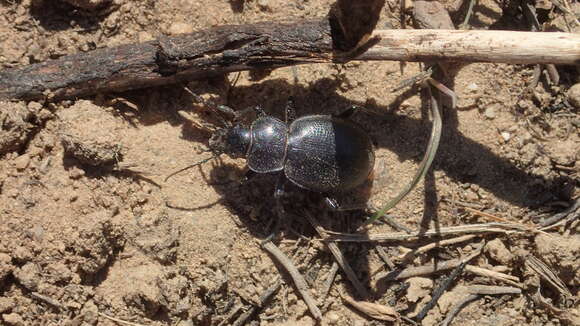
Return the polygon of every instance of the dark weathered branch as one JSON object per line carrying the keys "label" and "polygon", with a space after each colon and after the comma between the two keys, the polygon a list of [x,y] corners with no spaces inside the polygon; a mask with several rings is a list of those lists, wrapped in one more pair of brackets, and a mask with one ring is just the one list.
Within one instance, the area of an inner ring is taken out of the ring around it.
{"label": "dark weathered branch", "polygon": [[[101,92],[113,92],[176,83],[182,81],[202,78],[212,75],[259,68],[271,68],[315,62],[342,62],[351,58],[334,52],[330,25],[326,19],[278,23],[269,22],[235,26],[220,26],[190,34],[164,38],[144,43],[126,45],[67,56],[54,60],[15,69],[0,71],[0,99],[36,99],[45,97],[58,99],[92,95]],[[496,31],[404,30],[379,30],[374,32],[370,39],[376,43],[366,52],[355,58],[361,60],[439,61],[451,60],[471,62],[477,61],[528,64],[539,63],[580,64],[580,35],[568,33],[544,33]]]}

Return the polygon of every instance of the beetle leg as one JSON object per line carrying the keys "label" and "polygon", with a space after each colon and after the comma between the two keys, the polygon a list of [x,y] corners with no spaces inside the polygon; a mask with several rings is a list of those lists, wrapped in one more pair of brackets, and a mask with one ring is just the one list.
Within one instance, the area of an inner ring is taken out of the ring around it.
{"label": "beetle leg", "polygon": [[289,97],[286,105],[285,114],[285,120],[286,124],[290,124],[294,119],[295,121],[296,116],[294,104],[294,99],[291,97]]}
{"label": "beetle leg", "polygon": [[286,176],[282,173],[280,173],[277,180],[274,193],[275,207],[276,215],[277,215],[275,223],[273,229],[272,233],[265,238],[262,242],[270,241],[278,236],[285,212],[282,201],[282,197],[284,196],[285,192],[284,187],[285,189]]}
{"label": "beetle leg", "polygon": [[263,108],[259,106],[255,106],[254,109],[257,114],[258,117],[262,117],[267,116],[267,115]]}
{"label": "beetle leg", "polygon": [[357,112],[362,109],[361,107],[354,105],[353,105],[348,108],[336,114],[332,114],[333,117],[344,119],[349,119]]}
{"label": "beetle leg", "polygon": [[337,200],[334,198],[329,197],[325,197],[324,200],[325,205],[329,208],[334,211],[340,211],[361,210],[366,210],[370,208],[367,203],[356,203],[347,205],[341,204],[339,204]]}
{"label": "beetle leg", "polygon": [[251,180],[257,173],[255,171],[251,170],[248,168],[241,180],[241,182],[242,184],[247,182]]}

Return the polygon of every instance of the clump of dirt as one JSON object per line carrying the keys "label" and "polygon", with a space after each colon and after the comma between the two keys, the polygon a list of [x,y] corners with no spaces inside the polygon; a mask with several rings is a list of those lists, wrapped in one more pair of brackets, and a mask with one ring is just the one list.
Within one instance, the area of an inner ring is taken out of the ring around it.
{"label": "clump of dirt", "polygon": [[[88,101],[79,101],[67,110],[60,112],[58,117],[61,122],[60,131],[60,138],[66,153],[80,161],[81,163],[95,166],[112,165],[121,161],[122,157],[121,148],[118,142],[120,137],[117,131],[121,127],[111,115],[103,115],[100,107]],[[88,129],[83,125],[77,123],[81,119],[88,125],[98,126],[94,129]]]}
{"label": "clump of dirt", "polygon": [[[282,119],[288,97],[294,98],[297,116],[336,113],[354,104],[368,108],[353,118],[376,142],[376,168],[369,203],[379,207],[405,187],[422,158],[431,125],[419,86],[390,91],[422,71],[416,63],[378,62],[351,62],[331,65],[314,64],[268,71],[252,71],[176,85],[55,102],[48,99],[36,102],[0,102],[0,323],[10,325],[54,324],[87,325],[114,324],[113,319],[147,325],[312,325],[316,324],[286,271],[261,249],[260,242],[276,228],[274,192],[277,176],[261,175],[245,181],[244,160],[222,156],[165,180],[168,175],[183,167],[210,158],[207,144],[212,130],[223,127],[211,106],[221,104],[240,110],[259,105],[269,114]],[[392,275],[413,267],[437,266],[472,255],[484,246],[480,254],[470,260],[421,322],[423,326],[439,324],[473,291],[472,285],[513,287],[522,294],[481,294],[459,312],[452,324],[537,325],[578,324],[580,246],[578,242],[579,158],[578,75],[574,67],[556,66],[561,80],[556,84],[540,67],[489,63],[459,65],[440,81],[458,94],[458,108],[443,107],[444,133],[434,166],[422,183],[390,213],[389,223],[373,226],[368,233],[404,237],[406,229],[417,233],[491,222],[515,225],[519,231],[485,233],[457,239],[464,234],[396,241],[339,243],[338,247],[371,296],[363,300],[394,308],[402,317],[415,318],[432,299],[454,269],[399,279]],[[296,2],[279,0],[223,1],[24,0],[0,2],[0,69],[20,67],[69,54],[153,39],[222,25],[326,16],[333,0]],[[321,205],[322,198],[288,183],[282,200],[287,217],[280,222],[281,238],[276,243],[303,275],[323,315],[322,325],[376,325],[375,321],[343,304],[341,292],[362,300],[304,215],[313,215],[326,229],[351,233],[367,216],[361,212],[330,212]],[[519,2],[479,1],[469,22],[470,28],[528,30]],[[543,26],[560,30],[579,28],[550,1],[537,1],[536,10]],[[377,28],[400,28],[400,8],[385,4]],[[468,2],[442,1],[457,27],[463,22]],[[545,222],[561,215],[561,224],[539,230]],[[208,105],[196,101],[183,86],[203,98]]]}

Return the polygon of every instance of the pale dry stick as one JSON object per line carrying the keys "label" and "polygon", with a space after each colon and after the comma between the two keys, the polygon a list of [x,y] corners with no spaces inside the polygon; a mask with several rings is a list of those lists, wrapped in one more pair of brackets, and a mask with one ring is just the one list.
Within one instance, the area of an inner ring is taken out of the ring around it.
{"label": "pale dry stick", "polygon": [[378,320],[394,322],[400,320],[400,315],[395,309],[391,307],[386,305],[363,301],[358,301],[347,295],[341,292],[340,291],[340,295],[343,301],[350,305],[360,312],[369,317]]}
{"label": "pale dry stick", "polygon": [[464,270],[473,274],[494,279],[510,284],[517,287],[523,287],[523,285],[519,283],[520,281],[518,277],[507,274],[494,271],[472,265],[467,265]]}
{"label": "pale dry stick", "polygon": [[507,234],[528,231],[528,228],[524,228],[521,224],[509,223],[487,223],[483,224],[476,224],[445,227],[438,229],[430,229],[426,231],[414,231],[410,234],[405,232],[379,233],[375,234],[357,234],[339,233],[326,230],[320,231],[330,235],[326,237],[322,234],[323,241],[344,242],[371,242],[394,241],[416,240],[418,238],[437,236],[465,234],[489,234],[500,233]]}
{"label": "pale dry stick", "polygon": [[429,275],[443,271],[456,268],[457,266],[461,265],[463,261],[469,261],[481,253],[482,247],[477,250],[473,253],[465,258],[458,259],[454,259],[427,265],[415,267],[411,267],[401,270],[397,270],[389,272],[382,272],[376,274],[375,279],[395,280],[399,280],[418,276],[422,276]]}
{"label": "pale dry stick", "polygon": [[494,295],[515,294],[522,294],[522,289],[515,287],[499,286],[495,286],[483,285],[475,284],[477,285],[470,285],[466,287],[468,292],[472,294],[485,295]]}
{"label": "pale dry stick", "polygon": [[62,310],[66,310],[66,307],[56,300],[49,297],[41,294],[37,292],[31,292],[30,294],[32,297],[45,302],[53,306]]}
{"label": "pale dry stick", "polygon": [[131,322],[120,319],[106,315],[106,314],[99,312],[98,311],[98,315],[115,322],[118,323],[131,326],[144,326],[146,325]]}
{"label": "pale dry stick", "polygon": [[316,320],[321,320],[322,316],[321,312],[317,306],[315,301],[310,294],[308,286],[304,278],[295,266],[286,256],[282,251],[270,241],[265,241],[267,242],[262,243],[262,248],[268,252],[287,270],[291,277],[298,291],[301,295],[312,315]]}
{"label": "pale dry stick", "polygon": [[[468,207],[463,207],[463,209],[476,215],[478,215],[486,218],[495,222],[506,223],[515,223],[504,218],[496,216],[492,214]],[[531,230],[533,230],[533,226],[530,225],[520,224],[522,227],[526,227],[530,229]]]}
{"label": "pale dry stick", "polygon": [[448,326],[450,323],[459,312],[468,304],[481,298],[481,295],[471,294],[463,299],[454,306],[447,315],[446,318],[442,321],[441,326]]}
{"label": "pale dry stick", "polygon": [[327,278],[325,282],[324,283],[322,291],[322,298],[326,299],[329,293],[335,278],[339,268],[338,262],[334,261],[332,265]]}
{"label": "pale dry stick", "polygon": [[[334,256],[336,261],[345,273],[347,277],[354,287],[358,293],[361,298],[365,299],[371,296],[362,283],[360,282],[355,273],[336,244],[331,242],[324,242]],[[315,218],[308,213],[306,211],[304,215],[305,215],[310,223],[315,229],[322,238],[326,237],[325,236],[325,230]]]}
{"label": "pale dry stick", "polygon": [[580,63],[580,35],[571,33],[554,32],[538,33],[531,32],[476,30],[469,31],[459,30],[434,30],[423,29],[419,30],[375,30],[372,36],[380,38],[379,42],[354,60],[393,60],[416,61],[451,61],[474,62],[487,62],[521,64],[552,63],[557,64],[575,64]]}
{"label": "pale dry stick", "polygon": [[404,261],[408,261],[413,258],[417,255],[431,250],[435,248],[467,241],[477,237],[477,235],[470,234],[472,235],[467,235],[461,236],[454,238],[442,240],[437,241],[411,251],[403,255],[398,257],[399,260]]}

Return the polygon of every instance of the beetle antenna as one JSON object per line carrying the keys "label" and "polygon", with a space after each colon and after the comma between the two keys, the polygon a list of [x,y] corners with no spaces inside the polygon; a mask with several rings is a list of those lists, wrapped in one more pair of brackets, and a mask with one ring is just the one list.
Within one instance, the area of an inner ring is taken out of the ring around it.
{"label": "beetle antenna", "polygon": [[192,168],[203,164],[215,158],[219,157],[222,153],[221,152],[215,154],[210,157],[195,163],[191,165],[185,167],[179,170],[172,173],[165,178],[164,181],[165,182],[170,178],[182,172]]}
{"label": "beetle antenna", "polygon": [[[219,112],[227,116],[231,119],[231,118],[235,117],[235,112],[230,108],[224,105],[218,105],[212,104],[207,101],[199,95],[191,91],[187,86],[183,86],[184,90],[190,94],[195,100],[197,102],[207,107],[209,107],[215,111]],[[224,118],[218,114],[218,120],[227,128],[232,127],[232,123]]]}

